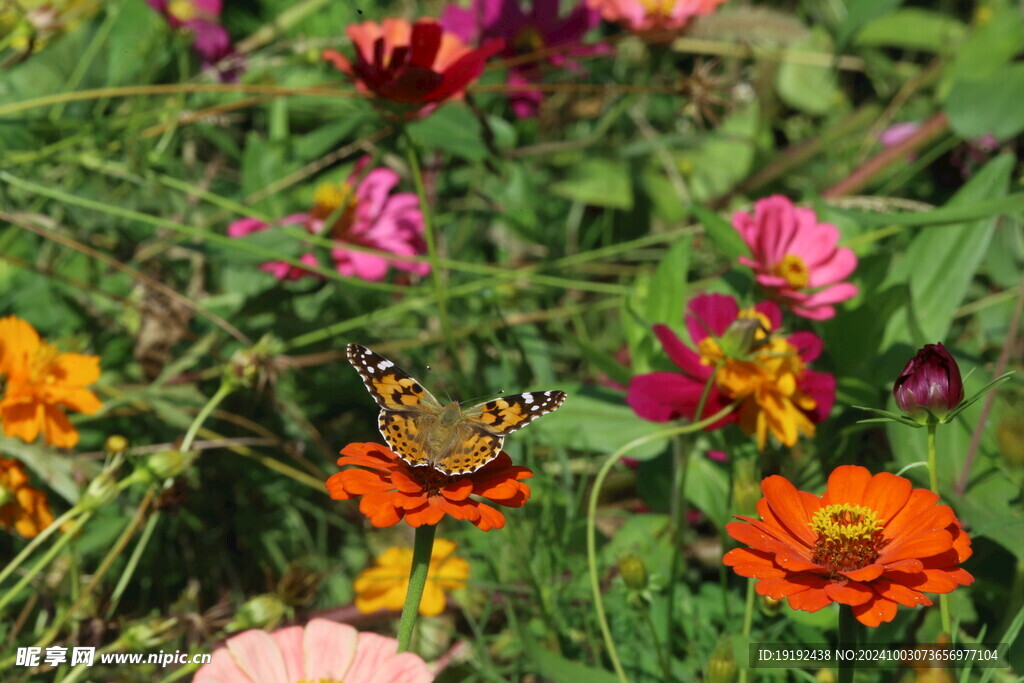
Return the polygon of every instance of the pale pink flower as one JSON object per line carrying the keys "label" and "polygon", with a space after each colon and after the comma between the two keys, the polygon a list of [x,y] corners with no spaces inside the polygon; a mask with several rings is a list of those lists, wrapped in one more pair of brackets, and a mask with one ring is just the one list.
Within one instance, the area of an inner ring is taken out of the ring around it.
{"label": "pale pink flower", "polygon": [[[330,251],[336,269],[342,276],[374,281],[384,279],[390,266],[420,275],[429,274],[430,264],[389,260],[379,255],[346,248],[345,244],[358,245],[405,256],[418,256],[426,252],[423,220],[417,196],[412,193],[391,193],[400,180],[398,174],[387,168],[377,168],[370,171],[360,180],[359,175],[371,159],[364,157],[357,165],[347,181],[337,184],[324,184],[317,189],[313,206],[308,213],[294,214],[279,221],[278,225],[301,224],[312,234],[330,237],[338,245]],[[302,268],[278,261],[261,264],[262,269],[281,279],[296,279],[313,273]],[[231,223],[228,228],[228,236],[240,237],[272,227],[258,219],[247,218]],[[317,266],[318,260],[314,254],[306,253],[300,259],[305,263]],[[328,226],[327,221],[332,216],[336,216]]]}
{"label": "pale pink flower", "polygon": [[344,681],[348,683],[425,683],[433,680],[434,676],[424,661],[412,652],[397,653],[398,641],[370,632],[359,632],[352,626],[321,619],[313,619],[305,626],[286,627],[270,633],[257,629],[247,630],[228,639],[224,646],[213,653],[212,661],[200,668],[193,679],[193,683],[298,683],[302,681]]}
{"label": "pale pink flower", "polygon": [[813,210],[795,207],[787,197],[776,195],[757,201],[753,215],[739,211],[733,215],[733,224],[751,251],[752,257],[740,257],[739,262],[754,269],[756,281],[771,298],[786,306],[797,315],[816,320],[830,319],[836,314],[833,305],[853,297],[859,292],[855,285],[841,281],[852,273],[858,262],[852,250],[838,247],[839,231],[833,224],[819,223]]}
{"label": "pale pink flower", "polygon": [[657,30],[682,29],[694,17],[711,13],[726,0],[586,0],[589,7],[600,11],[605,20],[619,23],[634,32]]}

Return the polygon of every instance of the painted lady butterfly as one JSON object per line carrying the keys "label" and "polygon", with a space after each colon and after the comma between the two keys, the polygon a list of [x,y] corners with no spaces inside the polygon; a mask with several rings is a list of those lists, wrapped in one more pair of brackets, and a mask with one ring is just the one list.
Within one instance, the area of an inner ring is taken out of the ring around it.
{"label": "painted lady butterfly", "polygon": [[347,348],[348,360],[361,376],[368,391],[382,409],[379,418],[379,429],[393,451],[412,466],[430,466],[447,475],[472,473],[496,458],[500,452],[505,436],[525,426],[538,417],[552,412],[562,405],[566,395],[563,391],[547,391],[517,394],[498,398],[465,409],[456,401],[444,406],[415,379],[385,358],[361,345],[349,344]]}

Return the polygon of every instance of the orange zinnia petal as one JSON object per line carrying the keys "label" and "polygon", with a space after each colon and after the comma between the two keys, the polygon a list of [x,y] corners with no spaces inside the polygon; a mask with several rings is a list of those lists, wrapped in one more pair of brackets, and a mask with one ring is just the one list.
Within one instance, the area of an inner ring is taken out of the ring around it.
{"label": "orange zinnia petal", "polygon": [[871,479],[871,473],[864,467],[848,465],[838,467],[833,471],[828,480],[826,492],[823,497],[823,504],[846,503],[853,505],[861,505],[865,491]]}
{"label": "orange zinnia petal", "polygon": [[884,472],[873,476],[863,495],[862,504],[876,511],[884,525],[906,504],[913,487],[908,479]]}
{"label": "orange zinnia petal", "polygon": [[877,627],[882,623],[886,623],[893,620],[897,612],[897,603],[877,596],[876,598],[862,605],[853,607],[854,616],[862,623],[871,627]]}
{"label": "orange zinnia petal", "polygon": [[810,529],[810,518],[797,489],[787,480],[783,477],[776,475],[766,478],[762,483],[762,490],[777,519],[793,536],[808,545],[812,545],[815,540],[815,535]]}
{"label": "orange zinnia petal", "polygon": [[101,373],[98,356],[73,353],[66,353],[60,355],[54,362],[63,384],[79,386],[85,386],[98,381]]}
{"label": "orange zinnia petal", "polygon": [[832,603],[832,601],[825,592],[824,588],[810,588],[796,593],[788,597],[788,603],[791,608],[811,612],[815,612],[823,608]]}
{"label": "orange zinnia petal", "polygon": [[3,430],[6,436],[18,438],[27,443],[34,442],[39,434],[43,419],[43,404],[34,402],[26,403],[6,404],[0,412],[2,416]]}
{"label": "orange zinnia petal", "polygon": [[832,600],[841,604],[853,606],[861,605],[872,599],[874,592],[866,585],[855,582],[848,582],[846,583],[830,583],[826,585],[824,589],[827,596]]}

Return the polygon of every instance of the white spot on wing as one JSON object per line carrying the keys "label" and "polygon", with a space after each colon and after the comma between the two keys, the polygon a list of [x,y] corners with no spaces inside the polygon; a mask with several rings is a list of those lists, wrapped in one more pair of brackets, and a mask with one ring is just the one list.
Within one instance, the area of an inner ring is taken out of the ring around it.
{"label": "white spot on wing", "polygon": [[533,402],[533,397],[531,393],[524,393],[522,396],[525,403],[530,404],[534,403]]}
{"label": "white spot on wing", "polygon": [[387,360],[383,360],[377,364],[377,368],[383,371],[393,366],[394,365],[391,361]]}

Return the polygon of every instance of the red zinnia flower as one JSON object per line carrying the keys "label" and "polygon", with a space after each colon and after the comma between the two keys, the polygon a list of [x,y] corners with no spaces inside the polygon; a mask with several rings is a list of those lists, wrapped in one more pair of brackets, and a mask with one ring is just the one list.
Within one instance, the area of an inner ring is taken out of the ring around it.
{"label": "red zinnia flower", "polygon": [[[476,49],[469,48],[455,34],[446,32],[433,20],[419,20],[412,24],[402,19],[385,19],[381,25],[371,21],[349,26],[346,32],[357,48],[354,63],[335,50],[325,50],[322,57],[350,77],[361,92],[404,105],[436,105],[447,99],[462,97],[467,86],[481,75],[486,60],[503,48],[503,40],[493,40]],[[430,113],[425,109],[420,114]]]}
{"label": "red zinnia flower", "polygon": [[851,606],[858,621],[873,628],[894,618],[899,604],[908,607],[933,604],[922,592],[949,593],[960,585],[970,585],[974,578],[958,565],[971,556],[970,540],[950,506],[937,504],[938,496],[927,489],[913,489],[910,480],[886,472],[873,476],[861,466],[841,466],[832,472],[824,496],[798,491],[787,479],[777,475],[762,480],[763,498],[756,504],[761,521],[745,517],[726,526],[731,537],[751,547],[730,550],[722,560],[742,576],[758,579],[756,592],[774,599],[788,598],[790,607],[814,613],[833,602]]}
{"label": "red zinnia flower", "polygon": [[504,527],[504,515],[495,508],[480,501],[475,496],[506,507],[522,507],[530,496],[530,488],[520,480],[534,476],[528,468],[513,465],[510,457],[502,451],[496,458],[473,473],[449,476],[429,466],[412,467],[385,446],[372,443],[354,443],[345,447],[337,464],[355,466],[333,475],[327,481],[327,487],[332,499],[346,500],[362,496],[359,509],[375,527],[389,527],[404,519],[412,527],[437,524],[446,514],[469,521],[484,531]]}

